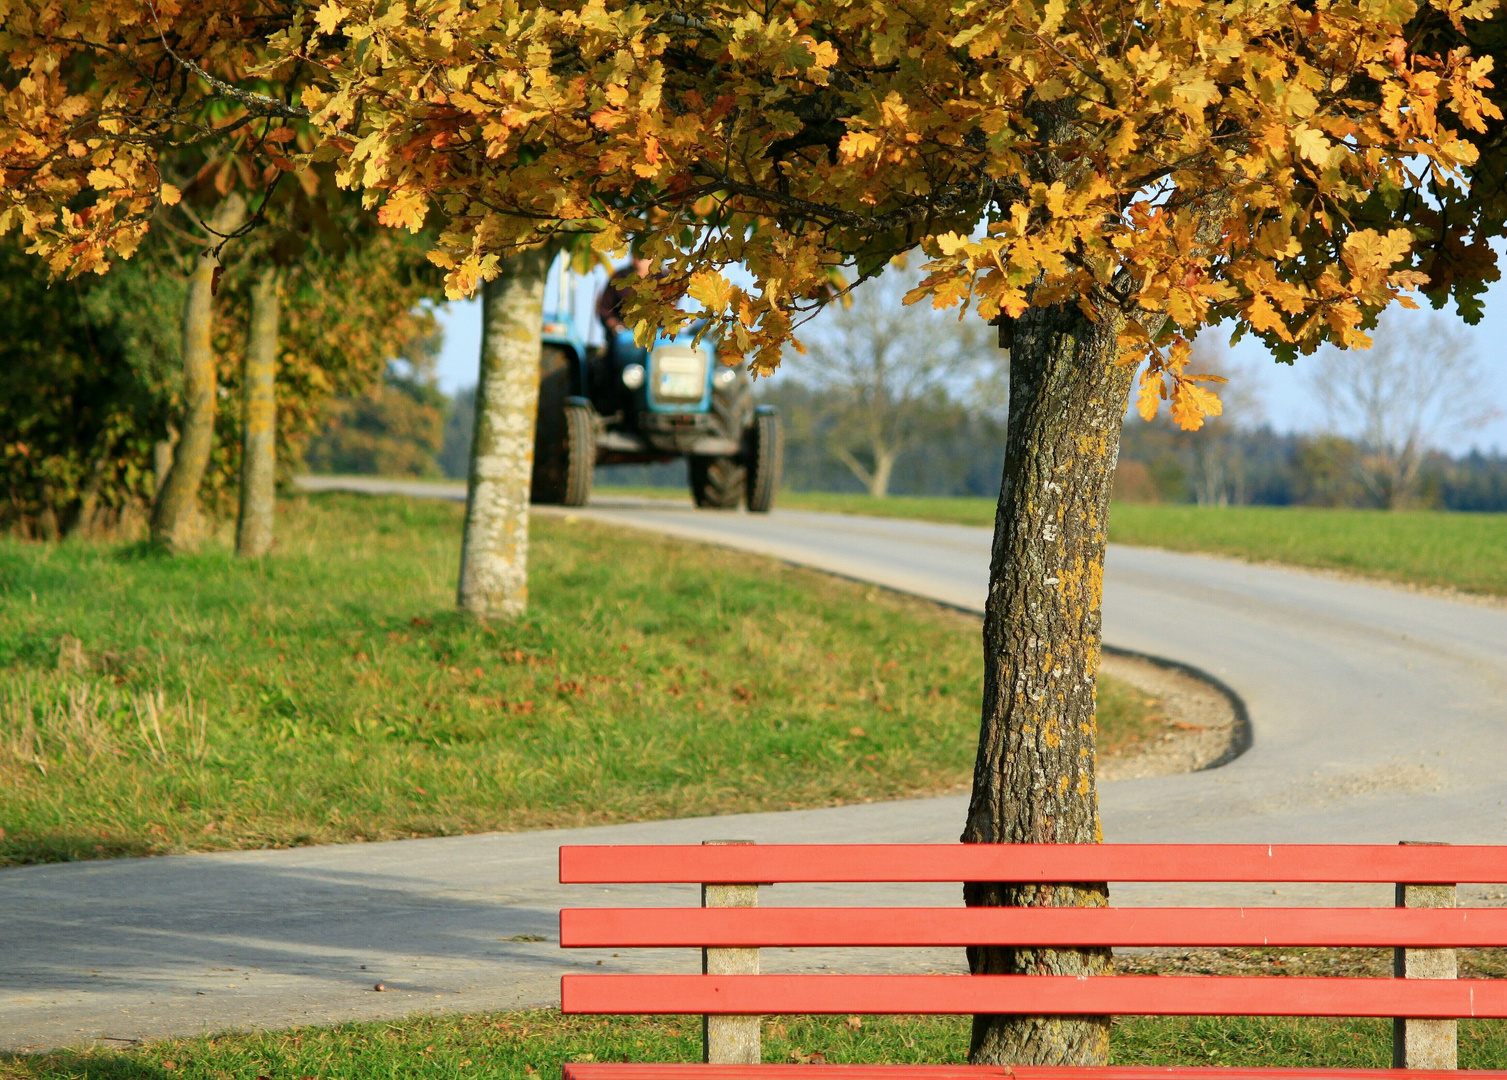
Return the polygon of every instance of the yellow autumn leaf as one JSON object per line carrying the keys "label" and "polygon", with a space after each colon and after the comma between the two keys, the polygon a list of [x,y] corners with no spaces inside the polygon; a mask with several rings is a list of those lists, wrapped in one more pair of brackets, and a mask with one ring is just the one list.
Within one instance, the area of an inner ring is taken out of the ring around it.
{"label": "yellow autumn leaf", "polygon": [[1165,387],[1160,373],[1148,370],[1142,374],[1137,397],[1137,411],[1143,420],[1149,422],[1155,419],[1162,399],[1165,395]]}
{"label": "yellow autumn leaf", "polygon": [[688,290],[688,294],[710,312],[721,313],[729,307],[733,293],[733,286],[722,274],[710,272],[700,272],[692,275]]}
{"label": "yellow autumn leaf", "polygon": [[1171,394],[1171,416],[1181,429],[1188,431],[1198,431],[1203,425],[1205,417],[1222,415],[1222,403],[1215,393],[1187,379],[1177,379]]}
{"label": "yellow autumn leaf", "polygon": [[427,210],[427,201],[422,194],[410,191],[394,192],[380,208],[378,212],[378,221],[385,226],[407,228],[410,232],[417,233],[422,226]]}
{"label": "yellow autumn leaf", "polygon": [[350,11],[336,0],[327,0],[316,11],[314,15],[315,23],[324,34],[332,34]]}
{"label": "yellow autumn leaf", "polygon": [[865,131],[849,131],[841,139],[839,145],[839,151],[842,158],[845,162],[852,162],[873,152],[878,146],[880,142],[879,136],[871,132]]}
{"label": "yellow autumn leaf", "polygon": [[1173,96],[1196,106],[1204,106],[1218,99],[1221,95],[1216,85],[1210,78],[1202,77],[1180,84],[1172,90]]}
{"label": "yellow autumn leaf", "polygon": [[1293,142],[1301,156],[1318,165],[1323,166],[1329,165],[1335,149],[1328,138],[1321,132],[1305,125],[1295,129],[1292,134]]}

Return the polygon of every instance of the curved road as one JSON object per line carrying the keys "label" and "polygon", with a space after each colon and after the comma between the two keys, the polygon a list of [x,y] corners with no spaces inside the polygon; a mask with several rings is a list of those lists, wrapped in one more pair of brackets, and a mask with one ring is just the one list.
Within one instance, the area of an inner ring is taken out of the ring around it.
{"label": "curved road", "polygon": [[[664,891],[562,889],[554,883],[554,851],[560,842],[696,841],[701,839],[950,841],[958,836],[965,800],[952,797],[821,810],[548,832],[18,868],[0,872],[0,1047],[40,1046],[238,1027],[549,1003],[563,969],[627,963],[609,955],[562,955],[553,944],[555,910],[563,903],[668,902]],[[1102,790],[1106,839],[1123,841],[1394,842],[1401,840],[1507,842],[1507,606],[1463,601],[1294,570],[1117,546],[1108,555],[1105,604],[1106,642],[1192,664],[1225,680],[1247,703],[1254,743],[1242,757],[1211,772],[1105,783]],[[764,516],[697,512],[685,506],[603,499],[583,516],[740,548],[979,610],[987,577],[988,529],[788,512]],[[870,902],[956,903],[955,888],[901,887],[866,891]],[[364,489],[454,498],[454,486],[355,482]],[[956,955],[875,957],[881,967],[950,968]],[[1249,886],[1197,889],[1199,900],[1262,902]],[[1188,895],[1162,887],[1117,888],[1119,899],[1146,902]],[[845,890],[782,887],[770,902],[799,903]],[[1390,903],[1389,889],[1350,889],[1355,902]],[[1501,891],[1463,890],[1467,902],[1503,903]],[[1315,890],[1285,889],[1279,903],[1304,902]],[[832,957],[807,954],[799,962],[818,969]]]}

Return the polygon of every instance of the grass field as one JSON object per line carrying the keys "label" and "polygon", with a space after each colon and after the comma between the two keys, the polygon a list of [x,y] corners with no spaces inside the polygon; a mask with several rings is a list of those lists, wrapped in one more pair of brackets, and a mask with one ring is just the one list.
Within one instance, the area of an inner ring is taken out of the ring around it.
{"label": "grass field", "polygon": [[1111,512],[1110,531],[1112,541],[1177,550],[1206,552],[1341,571],[1396,581],[1507,597],[1507,515],[1421,511],[1398,512],[1287,507],[1206,507],[1134,504],[1117,504]]}
{"label": "grass field", "polygon": [[[1228,555],[1251,560],[1342,571],[1360,576],[1507,597],[1507,515],[1421,511],[1396,512],[1302,507],[1201,507],[1189,505],[1116,503],[1110,515],[1110,539],[1113,543]],[[992,527],[996,505],[993,499],[897,496],[878,500],[864,495],[784,492],[779,497],[780,508],[913,519]]]}
{"label": "grass field", "polygon": [[[482,627],[452,611],[462,509],[451,503],[332,495],[295,499],[280,508],[280,551],[260,563],[234,560],[223,537],[201,554],[169,560],[140,545],[0,543],[0,865],[105,856],[426,836],[834,804],[950,789],[968,780],[975,746],[980,677],[977,622],[935,606],[752,556],[554,517],[534,518],[531,613],[516,625]],[[1106,751],[1162,728],[1154,704],[1124,684],[1105,680],[1100,707]]]}
{"label": "grass field", "polygon": [[[0,1076],[7,1080],[228,1080],[232,1078],[364,1080],[402,1076],[408,1080],[527,1080],[534,1077],[557,1080],[562,1061],[697,1061],[700,1053],[700,1018],[619,1018],[569,1017],[544,1011],[410,1020],[160,1042],[127,1051],[58,1052],[47,1055],[0,1057]],[[1391,1067],[1391,1023],[1384,1020],[1173,1018],[1118,1018],[1112,1027],[1111,1056],[1113,1064],[1162,1065]],[[968,1018],[838,1017],[781,1019],[764,1023],[765,1062],[892,1063],[961,1063],[968,1046]],[[1464,1021],[1460,1028],[1460,1066],[1467,1069],[1507,1068],[1507,1025],[1500,1021]]]}

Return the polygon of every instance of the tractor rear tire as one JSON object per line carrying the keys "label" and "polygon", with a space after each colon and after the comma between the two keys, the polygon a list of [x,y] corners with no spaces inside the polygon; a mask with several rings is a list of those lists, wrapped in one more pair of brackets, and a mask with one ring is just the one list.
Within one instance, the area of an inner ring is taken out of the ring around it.
{"label": "tractor rear tire", "polygon": [[589,406],[569,401],[573,392],[571,375],[572,361],[568,353],[557,346],[546,345],[541,349],[540,388],[536,425],[531,497],[534,503],[574,506],[584,506],[589,498],[595,461],[595,418]]}
{"label": "tractor rear tire", "polygon": [[735,510],[744,500],[747,481],[747,470],[737,457],[709,456],[697,456],[689,457],[689,473],[691,490],[696,506],[706,509]]}
{"label": "tractor rear tire", "polygon": [[783,456],[783,430],[779,414],[770,410],[755,415],[745,437],[746,493],[748,510],[765,514],[771,510],[781,481]]}

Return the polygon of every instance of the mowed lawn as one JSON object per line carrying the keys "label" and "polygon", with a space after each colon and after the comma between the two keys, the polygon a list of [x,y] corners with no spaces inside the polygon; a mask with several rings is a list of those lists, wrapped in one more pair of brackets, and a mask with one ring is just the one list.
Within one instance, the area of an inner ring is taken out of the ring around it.
{"label": "mowed lawn", "polygon": [[[1507,597],[1507,514],[1332,509],[1307,507],[1201,507],[1192,505],[1115,503],[1110,514],[1110,542],[1180,551],[1211,553],[1343,572],[1393,581]],[[781,493],[779,505],[787,509],[905,518],[992,527],[996,507],[993,499],[893,496],[881,500],[858,494]]]}
{"label": "mowed lawn", "polygon": [[[285,1080],[365,1080],[400,1076],[412,1080],[557,1080],[564,1061],[700,1061],[700,1017],[638,1018],[562,1017],[557,1011],[538,1011],[408,1020],[161,1041],[128,1050],[61,1051],[38,1055],[0,1056],[0,1078],[7,1080]],[[1111,1063],[1122,1065],[1390,1068],[1391,1022],[1371,1019],[1209,1018],[1116,1018],[1111,1033]],[[764,1021],[763,1056],[767,1063],[815,1063],[958,1064],[966,1060],[970,1017],[794,1017]],[[1463,1021],[1460,1034],[1460,1066],[1466,1069],[1507,1068],[1507,1027],[1500,1021]]]}
{"label": "mowed lawn", "polygon": [[[950,790],[968,781],[976,742],[981,667],[978,623],[930,604],[751,556],[558,517],[534,517],[531,612],[517,624],[484,626],[453,613],[462,507],[442,502],[326,494],[282,504],[278,553],[260,562],[235,560],[224,536],[199,555],[170,559],[139,545],[0,541],[0,865],[106,856],[413,837],[824,805]],[[1162,730],[1156,704],[1123,684],[1106,681],[1100,706],[1106,750]]]}

